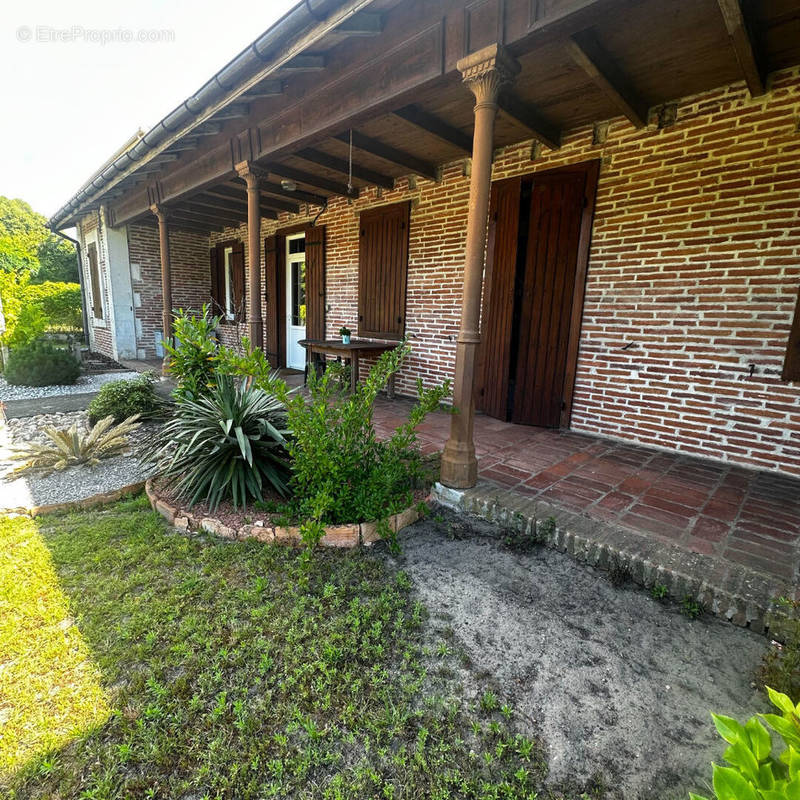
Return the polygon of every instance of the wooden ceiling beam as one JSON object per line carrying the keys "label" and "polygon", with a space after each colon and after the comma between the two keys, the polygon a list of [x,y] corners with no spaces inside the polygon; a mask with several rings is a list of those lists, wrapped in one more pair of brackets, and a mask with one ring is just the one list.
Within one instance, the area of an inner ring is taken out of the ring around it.
{"label": "wooden ceiling beam", "polygon": [[472,153],[472,137],[466,134],[435,116],[415,105],[409,105],[392,112],[397,116],[418,128],[447,143],[452,145],[467,153]]}
{"label": "wooden ceiling beam", "polygon": [[[434,181],[438,180],[437,170],[434,165],[406,152],[397,149],[384,143],[353,130],[352,135],[353,146],[368,153],[413,173]],[[349,144],[350,138],[350,132],[344,132],[335,136],[336,139]]]}
{"label": "wooden ceiling beam", "polygon": [[499,111],[518,124],[528,129],[534,138],[549,148],[555,150],[560,148],[561,133],[555,126],[541,116],[538,111],[531,106],[521,101],[510,93],[502,93],[498,101]]}
{"label": "wooden ceiling beam", "polygon": [[165,152],[166,153],[185,151],[195,149],[199,146],[199,140],[195,137],[187,137],[180,140],[169,147]]}
{"label": "wooden ceiling beam", "polygon": [[[350,168],[348,161],[311,148],[307,148],[297,152],[293,155],[322,167],[347,175]],[[352,176],[358,179],[388,189],[394,188],[394,178],[358,165],[352,164]]]}
{"label": "wooden ceiling beam", "polygon": [[303,54],[295,56],[279,68],[283,72],[307,72],[320,71],[324,69],[326,65],[326,57],[321,54]]}
{"label": "wooden ceiling beam", "polygon": [[266,181],[261,181],[259,186],[262,194],[273,195],[290,200],[308,203],[315,205],[323,205],[327,200],[326,196],[316,194],[298,189],[293,191],[289,191],[284,189],[278,184]]}
{"label": "wooden ceiling beam", "polygon": [[729,36],[744,78],[747,84],[751,96],[762,96],[766,91],[763,68],[759,61],[755,45],[751,31],[740,4],[739,0],[718,0],[719,7]]}
{"label": "wooden ceiling beam", "polygon": [[209,136],[219,134],[222,130],[223,126],[221,122],[207,121],[201,124],[192,130],[191,132],[193,136]]}
{"label": "wooden ceiling beam", "polygon": [[266,80],[247,90],[239,98],[245,100],[257,99],[281,95],[284,89],[283,82],[279,80]]}
{"label": "wooden ceiling beam", "polygon": [[342,196],[348,196],[348,190],[347,185],[334,181],[281,164],[269,164],[267,168],[269,173],[296,181],[318,189]]}
{"label": "wooden ceiling beam", "polygon": [[247,212],[239,212],[234,209],[220,209],[214,210],[205,208],[201,205],[184,201],[177,210],[176,208],[176,213],[183,213],[185,216],[208,222],[212,222],[219,220],[238,224],[247,220]]}
{"label": "wooden ceiling beam", "polygon": [[348,37],[353,36],[362,37],[379,35],[383,30],[383,15],[379,13],[361,11],[356,13],[341,23],[336,29],[337,32],[345,33]]}
{"label": "wooden ceiling beam", "polygon": [[232,103],[217,112],[213,115],[212,119],[217,120],[227,120],[245,117],[249,114],[250,108],[249,104],[245,102],[238,103]]}
{"label": "wooden ceiling beam", "polygon": [[260,194],[260,202],[263,209],[263,207],[291,213],[298,213],[300,209],[299,202],[294,202],[284,199],[271,196],[262,192]]}
{"label": "wooden ceiling beam", "polygon": [[565,41],[566,48],[573,60],[631,123],[637,128],[643,128],[647,123],[648,107],[619,68],[614,60],[602,47],[593,31],[587,30],[574,35]]}
{"label": "wooden ceiling beam", "polygon": [[213,231],[220,231],[226,226],[223,222],[217,221],[214,223],[206,223],[176,212],[172,212],[168,219],[168,225],[180,229],[207,234]]}

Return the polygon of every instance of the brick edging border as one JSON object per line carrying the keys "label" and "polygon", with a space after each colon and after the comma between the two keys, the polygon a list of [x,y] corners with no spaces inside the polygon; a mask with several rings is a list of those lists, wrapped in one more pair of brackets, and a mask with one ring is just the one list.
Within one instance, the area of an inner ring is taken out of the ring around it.
{"label": "brick edging border", "polygon": [[[302,545],[299,527],[280,527],[260,519],[235,529],[210,516],[198,516],[179,506],[173,506],[157,494],[150,480],[145,481],[145,491],[152,507],[172,526],[183,531],[203,531],[231,540],[255,539],[266,543],[296,546]],[[375,521],[342,525],[327,526],[319,545],[326,547],[351,548],[362,546],[371,546],[382,539]],[[419,520],[420,514],[415,505],[389,517],[388,524],[395,533]]]}
{"label": "brick edging border", "polygon": [[579,562],[601,569],[624,568],[634,583],[649,589],[658,584],[665,586],[670,599],[679,603],[688,596],[700,603],[705,611],[756,633],[783,640],[786,633],[787,614],[774,602],[780,595],[793,596],[795,589],[790,585],[742,566],[726,562],[655,540],[633,530],[593,520],[514,492],[483,483],[466,490],[454,490],[436,483],[431,492],[433,501],[459,513],[470,515],[527,535],[534,534],[543,546],[566,553]]}
{"label": "brick edging border", "polygon": [[118,501],[124,496],[139,493],[145,486],[147,481],[141,480],[118,488],[77,500],[34,506],[20,506],[12,508],[3,508],[0,512],[4,514],[22,514],[33,517],[43,514],[91,509]]}

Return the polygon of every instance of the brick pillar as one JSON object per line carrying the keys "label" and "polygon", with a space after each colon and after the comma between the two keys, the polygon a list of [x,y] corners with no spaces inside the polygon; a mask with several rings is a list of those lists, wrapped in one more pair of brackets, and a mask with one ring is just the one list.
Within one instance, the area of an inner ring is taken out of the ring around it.
{"label": "brick pillar", "polygon": [[[155,204],[150,207],[158,222],[161,269],[162,293],[162,336],[165,341],[172,343],[172,288],[169,246],[169,232],[166,212],[161,206]],[[168,354],[164,355],[164,368],[168,361]]]}
{"label": "brick pillar", "polygon": [[263,348],[263,326],[261,302],[260,236],[260,198],[259,185],[262,173],[247,161],[236,164],[237,174],[246,181],[247,189],[248,233],[248,335],[253,348]]}
{"label": "brick pillar", "polygon": [[457,342],[453,397],[457,412],[451,418],[450,435],[443,452],[441,467],[441,483],[454,488],[469,488],[477,483],[477,466],[473,438],[474,416],[474,374],[476,354],[479,341],[480,309],[491,175],[494,124],[497,111],[497,99],[502,86],[512,81],[521,68],[499,44],[493,44],[460,60],[457,65],[465,83],[475,96],[473,144],[460,330]]}

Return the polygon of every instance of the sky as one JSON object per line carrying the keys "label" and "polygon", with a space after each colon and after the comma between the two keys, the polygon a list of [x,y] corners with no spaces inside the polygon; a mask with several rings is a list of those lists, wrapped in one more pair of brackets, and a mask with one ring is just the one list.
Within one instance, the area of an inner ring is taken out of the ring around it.
{"label": "sky", "polygon": [[95,0],[48,1],[6,3],[0,22],[0,74],[4,75],[0,127],[0,195],[20,198],[49,218],[140,128],[147,131],[292,7],[297,0],[237,0],[232,6],[213,0],[138,0],[133,4]]}

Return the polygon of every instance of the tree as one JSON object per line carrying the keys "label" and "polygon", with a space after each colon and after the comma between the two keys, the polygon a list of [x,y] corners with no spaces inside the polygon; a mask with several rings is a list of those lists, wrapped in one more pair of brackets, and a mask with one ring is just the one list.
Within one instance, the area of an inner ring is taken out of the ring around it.
{"label": "tree", "polygon": [[20,199],[11,199],[0,195],[0,270],[30,277],[33,282],[55,281],[76,282],[78,278],[77,256],[71,245],[48,230],[45,217],[35,212],[29,204]]}

